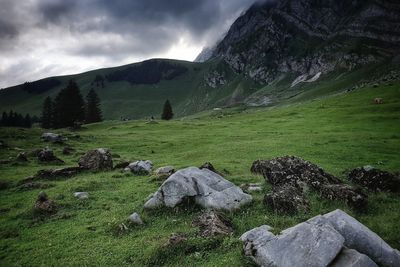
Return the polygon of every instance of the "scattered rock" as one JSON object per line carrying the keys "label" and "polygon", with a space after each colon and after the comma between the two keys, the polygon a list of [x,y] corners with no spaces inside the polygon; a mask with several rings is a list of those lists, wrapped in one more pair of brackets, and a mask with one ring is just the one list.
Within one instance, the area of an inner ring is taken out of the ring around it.
{"label": "scattered rock", "polygon": [[145,204],[145,208],[153,208],[162,206],[173,207],[181,203],[186,199],[194,199],[195,203],[205,208],[220,210],[232,210],[237,209],[242,205],[251,202],[252,198],[250,195],[246,194],[237,186],[215,173],[207,169],[203,169],[201,170],[195,167],[190,167],[178,171],[169,177],[161,186],[150,198]]}
{"label": "scattered rock", "polygon": [[49,133],[43,133],[41,137],[42,140],[46,142],[58,143],[62,143],[66,140],[65,139],[62,135],[48,132]]}
{"label": "scattered rock", "polygon": [[265,226],[251,230],[242,235],[240,239],[245,242],[244,247],[245,255],[249,257],[260,266],[277,266],[281,267],[288,266],[298,266],[311,267],[328,266],[335,258],[342,248],[344,243],[344,239],[333,227],[328,224],[313,224],[305,222],[285,230],[279,235],[275,235],[269,231],[269,227]]}
{"label": "scattered rock", "polygon": [[342,182],[337,178],[323,171],[320,167],[302,159],[294,156],[285,156],[266,161],[262,160],[258,160],[253,163],[251,170],[254,173],[263,175],[268,182],[274,186],[289,184],[303,188],[306,184],[317,190],[324,184],[338,184]]}
{"label": "scattered rock", "polygon": [[280,214],[284,214],[293,215],[300,212],[305,212],[309,211],[309,203],[306,198],[302,191],[298,188],[291,185],[282,185],[284,186],[274,187],[273,192],[266,194],[264,198],[264,202],[266,206],[270,208],[274,211]]}
{"label": "scattered rock", "polygon": [[65,147],[64,147],[62,152],[64,156],[65,155],[71,155],[75,150],[74,148],[67,146]]}
{"label": "scattered rock", "polygon": [[89,199],[89,193],[87,192],[76,192],[72,194],[75,196],[73,197],[79,198],[77,199],[84,200]]}
{"label": "scattered rock", "polygon": [[132,173],[140,175],[149,174],[151,171],[153,167],[153,163],[149,160],[144,160],[146,161],[141,160],[129,164],[126,168],[125,170],[127,171],[131,171]]}
{"label": "scattered rock", "polygon": [[[367,204],[367,196],[351,186],[345,184],[338,178],[326,172],[316,165],[297,157],[291,156],[285,156],[266,161],[259,160],[254,162],[251,168],[252,173],[262,174],[266,180],[268,182],[272,184],[273,188],[288,185],[299,188],[301,191],[305,192],[310,188],[316,191],[326,198],[332,200],[342,200],[350,206],[360,210],[360,211],[364,210]],[[296,202],[291,205],[296,206]]]}
{"label": "scattered rock", "polygon": [[87,153],[80,158],[78,163],[81,168],[95,171],[104,170],[111,170],[113,167],[113,163],[111,153],[106,149],[102,148],[98,148],[98,149],[88,151]]}
{"label": "scattered rock", "polygon": [[240,186],[242,190],[249,192],[261,192],[262,190],[262,184],[260,183],[247,183],[245,184],[241,184]]}
{"label": "scattered rock", "polygon": [[127,161],[123,161],[118,163],[114,166],[114,169],[125,169],[130,163]]}
{"label": "scattered rock", "polygon": [[167,246],[168,245],[176,245],[187,240],[187,239],[186,235],[179,233],[173,233],[173,235],[172,233],[169,239],[168,242]]}
{"label": "scattered rock", "polygon": [[329,266],[332,267],[378,267],[378,265],[374,262],[367,256],[356,251],[357,250],[351,249],[343,248],[339,255],[336,258]]}
{"label": "scattered rock", "polygon": [[20,191],[25,191],[37,189],[46,189],[52,187],[52,185],[44,183],[34,182],[27,182],[29,183],[25,183],[17,187],[17,190]]}
{"label": "scattered rock", "polygon": [[368,196],[361,192],[361,190],[353,188],[354,187],[344,184],[329,184],[321,187],[320,192],[321,196],[330,200],[338,200],[343,201],[349,206],[359,211],[365,211],[367,207],[368,201]]}
{"label": "scattered rock", "polygon": [[51,149],[47,148],[45,148],[38,152],[37,157],[40,162],[44,162],[61,163],[59,164],[64,163],[64,161],[56,157]]}
{"label": "scattered rock", "polygon": [[41,213],[46,213],[50,214],[56,212],[56,205],[54,201],[49,199],[46,193],[42,191],[42,192],[39,193],[38,197],[34,206],[35,210]]}
{"label": "scattered rock", "polygon": [[166,167],[161,167],[154,171],[154,174],[160,179],[166,179],[170,176],[175,172],[174,167],[170,166],[164,166]]}
{"label": "scattered rock", "polygon": [[220,235],[228,235],[233,232],[232,225],[231,221],[221,214],[217,212],[213,211],[206,211],[199,216],[193,220],[192,225],[199,228],[200,232],[200,236],[205,237],[215,236]]}
{"label": "scattered rock", "polygon": [[383,99],[381,98],[375,98],[374,101],[375,104],[383,104]]}
{"label": "scattered rock", "polygon": [[357,251],[366,255],[379,265],[390,267],[400,266],[400,252],[397,250],[392,248],[382,239],[380,237],[358,221],[339,209],[322,216],[329,222],[330,226],[331,225],[344,237],[345,241],[344,245],[349,248],[357,250]]}
{"label": "scattered rock", "polygon": [[9,164],[13,162],[10,160],[0,160],[0,165]]}
{"label": "scattered rock", "polygon": [[357,184],[365,187],[372,191],[395,192],[400,192],[400,178],[395,175],[388,172],[377,169],[371,166],[365,166],[363,167],[357,168],[351,171],[348,176],[349,180]]}
{"label": "scattered rock", "polygon": [[3,149],[8,148],[8,145],[5,141],[1,140],[0,141],[0,149]]}
{"label": "scattered rock", "polygon": [[79,167],[66,167],[68,168],[50,169],[44,170],[40,170],[34,175],[26,178],[21,181],[20,183],[25,183],[34,181],[40,179],[54,180],[60,178],[68,178],[76,175],[83,170]]}
{"label": "scattered rock", "polygon": [[28,160],[27,156],[25,152],[21,152],[17,155],[16,160],[22,162],[27,162]]}
{"label": "scattered rock", "polygon": [[129,217],[129,221],[135,224],[142,225],[143,223],[143,222],[139,214],[135,212],[136,213],[131,214]]}
{"label": "scattered rock", "polygon": [[4,181],[0,181],[0,190],[4,190],[8,188],[9,188],[10,184],[8,182]]}

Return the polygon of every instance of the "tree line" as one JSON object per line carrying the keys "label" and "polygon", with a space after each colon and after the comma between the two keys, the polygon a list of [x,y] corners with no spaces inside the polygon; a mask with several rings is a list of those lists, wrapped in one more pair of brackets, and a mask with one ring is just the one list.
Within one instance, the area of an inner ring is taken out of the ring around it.
{"label": "tree line", "polygon": [[102,113],[100,107],[100,100],[97,94],[93,88],[91,88],[86,97],[86,102],[83,98],[79,88],[76,82],[70,80],[66,88],[62,89],[54,99],[49,96],[44,100],[43,104],[41,122],[41,126],[46,129],[53,128],[73,127],[82,123],[93,123],[102,121]]}
{"label": "tree line", "polygon": [[39,122],[39,118],[35,116],[31,117],[29,113],[24,116],[21,114],[10,110],[8,113],[4,111],[2,114],[0,121],[0,126],[11,127],[22,127],[29,128],[31,127],[33,123]]}

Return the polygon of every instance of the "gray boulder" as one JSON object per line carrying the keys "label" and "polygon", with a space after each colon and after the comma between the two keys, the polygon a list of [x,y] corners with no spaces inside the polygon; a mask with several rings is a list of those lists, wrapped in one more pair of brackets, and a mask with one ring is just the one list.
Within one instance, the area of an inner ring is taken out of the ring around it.
{"label": "gray boulder", "polygon": [[72,195],[75,195],[73,196],[81,200],[85,200],[89,198],[89,196],[88,192],[76,192]]}
{"label": "gray boulder", "polygon": [[374,262],[367,256],[358,252],[357,251],[353,249],[343,248],[341,252],[330,266],[331,267],[378,267],[378,265]]}
{"label": "gray boulder", "polygon": [[48,132],[42,134],[41,139],[46,142],[59,143],[63,143],[65,139],[62,135]]}
{"label": "gray boulder", "polygon": [[292,266],[316,267],[327,266],[333,261],[340,252],[344,243],[344,239],[330,224],[304,222],[293,227],[285,230],[276,236],[270,232],[268,226],[263,226],[252,230],[242,235],[241,240],[245,242],[244,247],[245,255],[253,259],[254,262],[261,266],[275,266],[279,267]]}
{"label": "gray boulder", "polygon": [[139,214],[135,212],[136,213],[131,214],[128,219],[129,219],[129,221],[135,224],[142,225],[143,223],[143,222]]}
{"label": "gray boulder", "polygon": [[378,264],[387,267],[391,267],[400,266],[400,252],[397,250],[392,248],[380,237],[358,221],[344,212],[338,209],[323,216],[345,239],[345,246],[356,250],[361,253],[365,254]]}
{"label": "gray boulder", "polygon": [[78,163],[81,168],[91,170],[97,171],[100,170],[111,170],[113,167],[113,163],[111,154],[108,149],[103,148],[99,148],[97,149],[88,151],[87,153],[80,158]]}
{"label": "gray boulder", "polygon": [[144,160],[146,161],[141,160],[129,164],[125,169],[126,171],[130,171],[135,174],[149,174],[151,171],[153,167],[153,163],[149,160]]}
{"label": "gray boulder", "polygon": [[195,203],[205,208],[220,210],[232,210],[237,209],[242,205],[250,202],[252,199],[251,195],[246,194],[237,186],[215,173],[207,169],[201,169],[194,167],[190,167],[178,171],[169,177],[161,186],[150,198],[145,204],[145,208],[153,208],[162,206],[173,207],[183,202],[185,199],[190,198],[194,199]]}

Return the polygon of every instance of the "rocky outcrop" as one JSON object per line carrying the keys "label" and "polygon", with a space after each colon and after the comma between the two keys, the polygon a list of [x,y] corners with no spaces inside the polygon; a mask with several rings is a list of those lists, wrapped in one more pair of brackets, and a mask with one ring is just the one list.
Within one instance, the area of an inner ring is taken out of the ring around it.
{"label": "rocky outcrop", "polygon": [[363,167],[357,168],[351,171],[348,175],[348,179],[353,182],[360,185],[365,187],[372,191],[379,192],[379,191],[388,192],[393,192],[400,193],[400,177],[388,172],[377,169],[371,166],[365,166]]}
{"label": "rocky outcrop", "polygon": [[82,171],[83,169],[79,167],[68,167],[64,168],[40,170],[34,175],[28,177],[24,179],[19,184],[23,184],[31,182],[42,179],[47,180],[54,180],[62,178],[69,178],[76,175]]}
{"label": "rocky outcrop", "polygon": [[284,214],[293,215],[300,212],[307,212],[309,209],[309,203],[302,191],[295,187],[290,185],[286,185],[282,186],[273,188],[273,192],[266,194],[264,198],[264,202],[266,206],[270,208],[274,211],[280,214]]}
{"label": "rocky outcrop", "polygon": [[96,149],[88,151],[87,153],[80,158],[78,163],[81,168],[95,171],[104,170],[110,170],[114,167],[113,166],[112,156],[108,149],[101,148]]}
{"label": "rocky outcrop", "polygon": [[[330,200],[336,200],[343,201],[348,205],[358,210],[363,211],[367,205],[367,196],[357,189],[351,186],[345,184],[338,178],[326,172],[316,165],[295,156],[286,156],[268,160],[257,160],[252,164],[251,171],[254,173],[263,175],[267,182],[271,184],[276,192],[271,194],[275,198],[269,197],[271,201],[267,202],[273,205],[272,199],[281,199],[279,196],[287,195],[284,191],[289,191],[297,198],[293,199],[289,197],[282,200],[281,204],[290,210],[297,210],[293,207],[304,206],[295,200],[300,200],[303,192],[311,189],[319,193],[321,196]],[[284,190],[279,188],[284,187],[288,187]],[[289,204],[294,209],[289,209]],[[291,199],[291,203],[285,203]],[[295,188],[299,191],[297,194]]]}
{"label": "rocky outcrop", "polygon": [[215,173],[207,169],[203,169],[201,170],[195,167],[190,167],[178,171],[169,177],[161,186],[149,199],[145,204],[145,208],[154,208],[162,206],[170,207],[174,207],[181,203],[187,199],[193,199],[195,203],[207,209],[226,210],[232,210],[237,209],[244,204],[249,203],[252,199],[251,195],[246,194],[237,186]]}
{"label": "rocky outcrop", "polygon": [[336,210],[327,214],[317,216],[295,226],[282,231],[279,235],[275,235],[271,232],[272,228],[266,225],[256,228],[245,233],[240,238],[244,243],[244,249],[245,255],[251,258],[254,262],[260,266],[274,266],[278,267],[291,266],[364,266],[385,266],[390,267],[399,266],[400,262],[400,252],[392,248],[373,232],[352,217],[340,210]]}

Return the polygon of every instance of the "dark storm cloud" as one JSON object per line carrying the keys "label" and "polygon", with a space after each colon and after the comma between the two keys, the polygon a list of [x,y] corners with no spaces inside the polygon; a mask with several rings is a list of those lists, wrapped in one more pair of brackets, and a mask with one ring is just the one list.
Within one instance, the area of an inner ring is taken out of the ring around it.
{"label": "dark storm cloud", "polygon": [[[227,29],[234,18],[256,0],[30,0],[0,0],[0,57],[5,58],[4,62],[0,62],[0,87],[17,83],[34,78],[65,73],[69,71],[77,72],[91,68],[124,64],[129,60],[141,60],[154,56],[166,55],[169,50],[183,40],[187,44],[196,48],[215,43]],[[8,74],[18,68],[19,75]],[[79,60],[80,64],[74,64],[74,60]],[[30,59],[35,60],[35,64],[31,64]],[[32,66],[36,66],[34,70],[28,69]],[[41,70],[46,70],[46,73],[41,74]],[[61,73],[53,73],[65,69]],[[180,59],[185,57],[177,55]]]}

